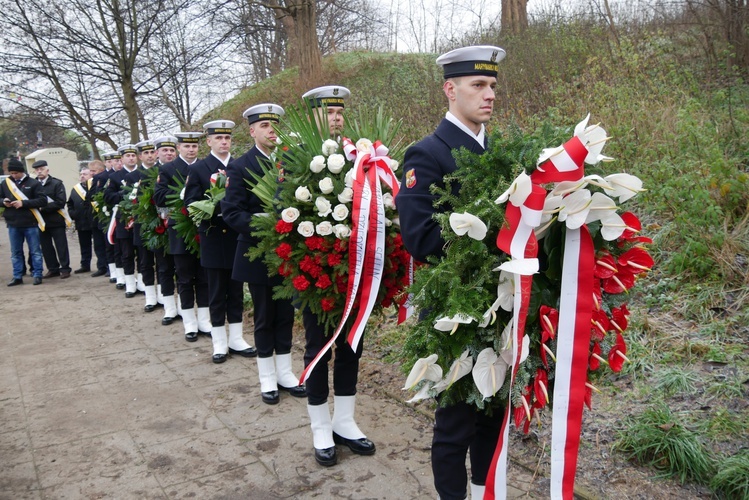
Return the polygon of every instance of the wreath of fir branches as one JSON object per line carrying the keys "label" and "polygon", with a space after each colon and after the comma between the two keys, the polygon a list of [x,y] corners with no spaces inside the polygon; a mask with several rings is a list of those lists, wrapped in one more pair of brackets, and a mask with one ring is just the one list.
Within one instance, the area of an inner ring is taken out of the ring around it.
{"label": "wreath of fir branches", "polygon": [[194,255],[200,256],[200,249],[198,227],[190,216],[182,197],[185,181],[177,176],[175,176],[176,184],[169,186],[172,191],[166,197],[166,203],[169,210],[169,218],[175,221],[174,229],[180,237],[184,240],[188,251]]}
{"label": "wreath of fir branches", "polygon": [[146,174],[141,180],[139,184],[137,198],[138,202],[133,209],[133,215],[140,225],[141,236],[143,244],[150,250],[154,251],[160,248],[165,248],[168,244],[168,237],[164,223],[153,200],[154,189],[159,173],[157,167],[147,169]]}

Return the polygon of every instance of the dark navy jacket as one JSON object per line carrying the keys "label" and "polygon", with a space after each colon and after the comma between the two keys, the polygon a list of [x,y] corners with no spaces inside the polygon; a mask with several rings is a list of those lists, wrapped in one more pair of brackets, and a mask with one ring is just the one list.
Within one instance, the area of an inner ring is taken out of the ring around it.
{"label": "dark navy jacket", "polygon": [[[36,227],[39,223],[31,211],[32,207],[39,209],[47,205],[47,199],[41,188],[41,184],[34,179],[26,175],[17,187],[28,199],[23,201],[23,206],[19,209],[11,207],[6,207],[3,213],[7,226],[12,227],[24,228],[29,227]],[[6,179],[0,180],[0,197],[15,201],[16,199],[6,184]],[[9,176],[10,182],[15,182]]]}
{"label": "dark navy jacket", "polygon": [[[477,141],[448,120],[443,119],[434,133],[426,137],[406,150],[403,166],[403,176],[400,190],[396,200],[403,242],[409,253],[418,261],[424,262],[428,256],[442,256],[445,242],[441,236],[441,227],[432,217],[436,210],[433,205],[437,197],[429,191],[432,184],[445,188],[443,177],[456,169],[456,164],[451,152],[462,147],[480,155],[484,150]],[[456,195],[460,186],[453,185],[453,191]],[[450,207],[444,207],[440,210],[447,211]]]}
{"label": "dark navy jacket", "polygon": [[41,190],[47,198],[48,204],[40,209],[47,227],[66,227],[66,219],[58,212],[66,207],[66,191],[63,182],[59,179],[49,176],[43,186],[39,180]]}
{"label": "dark navy jacket", "polygon": [[[257,245],[258,239],[251,235],[250,223],[255,214],[264,212],[261,201],[251,190],[251,186],[256,183],[250,174],[250,170],[260,177],[264,172],[260,164],[261,158],[266,158],[256,145],[252,149],[239,158],[229,163],[227,170],[227,175],[229,180],[225,198],[221,201],[221,205],[224,221],[239,234],[238,242],[234,260],[233,279],[256,285],[274,286],[281,283],[281,277],[275,277],[270,281],[268,275],[267,268],[261,259],[251,261],[245,255],[249,248]],[[251,181],[250,185],[245,181]]]}
{"label": "dark navy jacket", "polygon": [[68,214],[75,223],[76,230],[81,231],[91,231],[94,227],[95,222],[94,220],[92,207],[89,200],[89,196],[88,192],[90,191],[89,182],[93,185],[93,178],[88,181],[79,183],[84,192],[82,197],[80,193],[74,187],[71,191],[70,195],[67,201]]}
{"label": "dark navy jacket", "polygon": [[[206,268],[221,269],[232,269],[237,243],[237,233],[224,222],[221,212],[220,202],[216,207],[210,220],[201,222],[198,229],[200,238],[201,256],[201,265]],[[206,199],[205,192],[210,188],[210,177],[220,169],[226,169],[220,160],[210,153],[207,157],[189,166],[189,174],[186,181],[184,202],[186,206],[195,201]]]}
{"label": "dark navy jacket", "polygon": [[[189,172],[189,165],[179,156],[174,160],[159,167],[159,174],[155,188],[153,197],[154,201],[158,207],[167,207],[167,196],[175,192],[178,182],[184,184]],[[179,236],[174,228],[176,224],[175,220],[171,218],[168,221],[169,248],[168,253],[174,255],[182,255],[190,253],[183,239]]]}
{"label": "dark navy jacket", "polygon": [[[124,167],[118,171],[112,171],[109,176],[108,182],[104,191],[104,200],[112,207],[116,206],[123,198],[125,194],[122,188],[125,182],[125,176],[130,173]],[[133,232],[125,227],[127,223],[119,213],[118,214],[115,229],[115,239],[123,239],[132,238]]]}

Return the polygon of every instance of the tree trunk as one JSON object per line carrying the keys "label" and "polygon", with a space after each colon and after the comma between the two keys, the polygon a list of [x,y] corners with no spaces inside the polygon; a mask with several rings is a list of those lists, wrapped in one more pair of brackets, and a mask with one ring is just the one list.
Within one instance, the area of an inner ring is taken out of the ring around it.
{"label": "tree trunk", "polygon": [[521,33],[528,27],[527,6],[528,0],[502,0],[501,7],[501,27],[503,34],[510,35],[516,35]]}

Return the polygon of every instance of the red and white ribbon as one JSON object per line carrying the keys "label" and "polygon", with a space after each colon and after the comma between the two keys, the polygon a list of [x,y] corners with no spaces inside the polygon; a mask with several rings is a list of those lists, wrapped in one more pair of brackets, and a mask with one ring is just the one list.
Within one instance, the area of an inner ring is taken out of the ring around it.
{"label": "red and white ribbon", "polygon": [[107,240],[111,245],[115,245],[115,236],[114,236],[116,224],[116,218],[119,206],[115,205],[113,209],[111,219],[107,231]]}

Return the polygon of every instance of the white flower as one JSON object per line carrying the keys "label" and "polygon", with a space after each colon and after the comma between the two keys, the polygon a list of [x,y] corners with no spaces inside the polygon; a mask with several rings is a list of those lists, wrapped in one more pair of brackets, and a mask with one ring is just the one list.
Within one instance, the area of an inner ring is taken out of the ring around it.
{"label": "white flower", "polygon": [[314,224],[310,221],[303,221],[298,225],[297,230],[299,234],[306,238],[311,236],[314,234],[315,230]]}
{"label": "white flower", "polygon": [[481,351],[478,355],[472,371],[474,382],[479,391],[485,399],[494,395],[503,385],[507,374],[508,364],[489,347]]}
{"label": "white flower", "polygon": [[344,224],[336,224],[333,228],[333,232],[337,238],[341,239],[350,237],[351,232],[350,228]]}
{"label": "white flower", "polygon": [[384,193],[382,196],[383,204],[385,208],[394,209],[396,208],[394,198],[391,193]]}
{"label": "white flower", "polygon": [[612,187],[612,189],[606,189],[605,192],[610,196],[618,198],[619,204],[633,197],[640,192],[646,191],[642,187],[642,182],[638,177],[624,173],[620,173],[618,174],[613,174],[605,177],[605,181],[609,183]]}
{"label": "white flower", "polygon": [[422,380],[426,380],[434,382],[438,382],[442,377],[442,368],[436,363],[438,358],[438,354],[433,354],[427,357],[417,360],[407,378],[405,385],[403,389],[407,390],[412,388]]}
{"label": "white flower", "polygon": [[334,153],[338,150],[338,143],[331,139],[329,139],[324,141],[322,145],[322,152],[324,156],[329,156]]}
{"label": "white flower", "polygon": [[429,398],[429,392],[432,387],[433,383],[427,382],[421,388],[412,398],[406,401],[406,403],[414,403]]}
{"label": "white flower", "polygon": [[284,222],[288,223],[292,223],[297,220],[300,214],[299,210],[293,207],[290,207],[283,210],[281,214]]}
{"label": "white flower", "polygon": [[325,217],[332,212],[331,204],[325,197],[320,196],[315,199],[315,205],[318,211],[318,215],[321,217]]}
{"label": "white flower", "polygon": [[332,192],[334,188],[333,181],[328,177],[323,178],[325,179],[320,180],[318,184],[320,189],[323,194],[328,194]]}
{"label": "white flower", "polygon": [[501,204],[509,200],[514,206],[518,207],[522,206],[532,191],[532,185],[531,178],[523,171],[513,182],[508,190],[498,197],[495,201],[496,204]]}
{"label": "white flower", "polygon": [[399,163],[398,161],[393,159],[389,159],[389,165],[391,169],[393,172],[397,171],[399,167]]}
{"label": "white flower", "polygon": [[347,188],[353,188],[355,173],[355,171],[352,167],[345,175],[344,181]]}
{"label": "white flower", "polygon": [[449,218],[450,226],[457,235],[462,236],[467,233],[469,237],[479,241],[483,240],[486,236],[487,232],[487,227],[479,218],[471,214],[465,212],[461,214],[457,213],[452,213]]}
{"label": "white flower", "polygon": [[581,189],[570,194],[564,197],[562,209],[559,213],[558,220],[565,223],[569,229],[579,229],[585,222],[590,208],[592,196],[589,190],[585,189]]}
{"label": "white flower", "polygon": [[315,173],[320,173],[325,167],[325,157],[321,155],[316,155],[310,163],[310,170]]}
{"label": "white flower", "polygon": [[353,201],[353,189],[349,187],[345,187],[341,192],[337,197],[338,197],[339,202],[344,203],[349,203]]}
{"label": "white flower", "polygon": [[306,186],[299,186],[295,192],[295,198],[300,201],[307,202],[312,201],[312,196],[309,190]]}
{"label": "white flower", "polygon": [[[510,312],[514,309],[514,299],[515,285],[514,280],[515,278],[513,274],[503,270],[501,270],[499,277],[499,282],[497,290],[499,305],[503,310]],[[500,268],[496,268],[495,271]]]}
{"label": "white flower", "polygon": [[474,321],[471,317],[462,314],[458,314],[451,318],[445,317],[440,318],[435,321],[434,328],[441,331],[449,331],[451,335],[455,332],[460,324],[469,324]]}
{"label": "white flower", "polygon": [[372,142],[369,139],[365,138],[360,138],[356,143],[356,149],[361,152],[369,152],[371,147],[373,146]]}
{"label": "white flower", "polygon": [[330,172],[334,174],[339,174],[342,170],[345,165],[345,159],[343,155],[339,154],[331,154],[327,160],[327,167]]}
{"label": "white flower", "polygon": [[325,236],[329,235],[333,233],[333,226],[330,222],[326,221],[323,221],[316,226],[316,230],[317,234],[321,236]]}
{"label": "white flower", "polygon": [[469,350],[465,350],[462,354],[459,359],[455,360],[451,366],[448,373],[441,381],[434,385],[433,389],[438,393],[450,387],[455,382],[472,371],[473,361]]}
{"label": "white flower", "polygon": [[386,227],[391,227],[393,223],[390,219],[386,218],[385,217],[384,222]]}
{"label": "white flower", "polygon": [[349,210],[344,204],[339,204],[334,207],[332,214],[333,219],[340,222],[346,220],[349,214]]}

